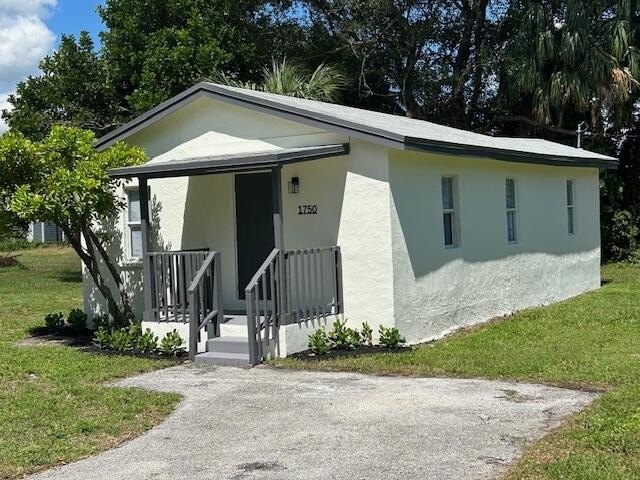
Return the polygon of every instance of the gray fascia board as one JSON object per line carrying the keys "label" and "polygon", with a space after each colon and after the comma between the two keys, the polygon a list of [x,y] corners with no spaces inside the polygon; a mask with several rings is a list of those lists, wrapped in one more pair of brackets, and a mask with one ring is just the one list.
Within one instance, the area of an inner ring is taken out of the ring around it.
{"label": "gray fascia board", "polygon": [[199,98],[206,94],[225,103],[246,108],[263,113],[275,115],[281,118],[319,128],[330,127],[334,132],[357,138],[395,149],[432,152],[466,156],[473,156],[514,162],[566,166],[576,166],[600,168],[616,168],[618,164],[617,160],[558,156],[506,150],[488,147],[461,145],[456,143],[432,141],[392,133],[384,130],[344,121],[338,121],[334,117],[313,113],[294,107],[286,107],[266,99],[259,99],[254,96],[242,92],[230,91],[206,82],[202,82],[166,101],[137,118],[99,139],[96,144],[98,151],[106,148],[116,142],[123,135],[128,136]]}
{"label": "gray fascia board", "polygon": [[527,152],[512,151],[487,147],[477,146],[469,146],[439,142],[427,142],[422,139],[407,139],[405,146],[405,150],[411,151],[439,153],[469,157],[488,158],[502,161],[555,166],[584,167],[607,169],[618,168],[618,160],[614,159],[570,157],[564,156],[539,154]]}
{"label": "gray fascia board", "polygon": [[349,153],[349,144],[322,146],[304,151],[290,151],[267,153],[232,157],[234,158],[208,157],[172,163],[148,164],[132,167],[113,169],[109,171],[109,176],[113,178],[126,178],[139,176],[149,178],[160,178],[201,175],[217,173],[225,173],[260,168],[271,168],[275,166],[345,155]]}

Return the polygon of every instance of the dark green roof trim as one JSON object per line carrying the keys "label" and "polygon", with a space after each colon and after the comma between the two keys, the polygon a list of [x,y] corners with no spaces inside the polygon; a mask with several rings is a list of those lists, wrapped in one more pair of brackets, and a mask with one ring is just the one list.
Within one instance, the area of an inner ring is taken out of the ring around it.
{"label": "dark green roof trim", "polygon": [[178,160],[146,164],[138,166],[113,169],[109,171],[109,176],[113,178],[129,178],[133,177],[160,178],[201,175],[270,168],[280,165],[314,160],[323,158],[347,155],[349,151],[349,143],[323,146],[294,148],[273,152],[259,152],[247,154],[232,154],[182,159]]}

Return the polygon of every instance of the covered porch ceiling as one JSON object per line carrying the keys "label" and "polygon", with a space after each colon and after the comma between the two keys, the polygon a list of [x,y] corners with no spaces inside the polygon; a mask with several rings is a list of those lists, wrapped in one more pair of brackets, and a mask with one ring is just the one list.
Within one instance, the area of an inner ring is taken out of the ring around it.
{"label": "covered porch ceiling", "polygon": [[349,144],[334,144],[328,145],[303,147],[243,153],[226,154],[147,162],[143,165],[113,169],[109,171],[109,176],[113,178],[129,178],[133,177],[156,178],[162,178],[236,172],[250,170],[272,168],[291,163],[309,161],[324,158],[347,155],[349,151]]}

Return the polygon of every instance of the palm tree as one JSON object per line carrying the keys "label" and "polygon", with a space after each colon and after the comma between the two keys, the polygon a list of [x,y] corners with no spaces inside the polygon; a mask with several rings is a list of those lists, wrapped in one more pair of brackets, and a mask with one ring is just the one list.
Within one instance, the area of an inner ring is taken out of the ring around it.
{"label": "palm tree", "polygon": [[628,113],[628,107],[640,80],[640,50],[634,47],[637,36],[632,20],[637,12],[637,0],[520,0],[512,3],[510,17],[516,19],[507,35],[501,81],[507,111],[532,119],[542,124],[573,129],[582,120],[589,121],[592,129],[602,131],[608,122],[619,120]]}
{"label": "palm tree", "polygon": [[271,68],[263,67],[262,77],[259,83],[241,81],[222,73],[215,78],[216,82],[231,86],[308,99],[329,102],[336,102],[345,83],[344,76],[336,69],[330,65],[320,64],[312,73],[301,65],[288,63],[285,57],[280,63],[273,59]]}

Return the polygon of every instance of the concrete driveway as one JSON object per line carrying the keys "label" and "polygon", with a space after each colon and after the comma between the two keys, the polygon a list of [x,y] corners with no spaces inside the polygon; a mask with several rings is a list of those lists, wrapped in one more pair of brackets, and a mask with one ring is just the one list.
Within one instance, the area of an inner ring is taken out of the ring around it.
{"label": "concrete driveway", "polygon": [[175,412],[160,426],[120,447],[79,462],[51,470],[31,478],[72,480],[101,479],[266,479],[476,479],[500,476],[528,442],[538,439],[568,415],[594,400],[594,394],[541,386],[477,380],[431,379],[368,376],[344,373],[316,373],[255,368],[251,370],[181,366],[120,381],[120,385],[179,392],[185,397]]}

